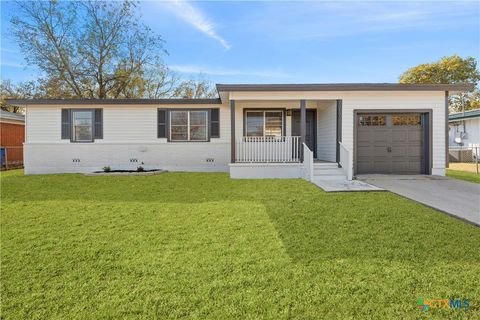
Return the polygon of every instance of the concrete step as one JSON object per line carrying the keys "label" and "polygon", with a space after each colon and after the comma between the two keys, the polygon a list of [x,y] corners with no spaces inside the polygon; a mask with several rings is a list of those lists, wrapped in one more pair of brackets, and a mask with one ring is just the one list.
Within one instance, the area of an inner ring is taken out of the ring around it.
{"label": "concrete step", "polygon": [[313,163],[313,168],[338,168],[338,164],[336,163]]}
{"label": "concrete step", "polygon": [[347,181],[347,177],[344,175],[323,175],[319,176],[315,175],[314,177],[313,175],[312,181],[333,181],[331,180],[340,181]]}
{"label": "concrete step", "polygon": [[344,174],[344,170],[340,168],[314,168],[313,172],[315,173],[313,174]]}

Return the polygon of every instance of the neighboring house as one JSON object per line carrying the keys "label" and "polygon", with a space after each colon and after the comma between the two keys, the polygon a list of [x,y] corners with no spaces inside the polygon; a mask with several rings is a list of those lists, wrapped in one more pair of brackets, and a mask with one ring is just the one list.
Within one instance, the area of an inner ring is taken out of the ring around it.
{"label": "neighboring house", "polygon": [[7,166],[21,166],[23,162],[23,144],[25,140],[25,115],[0,110],[0,142],[2,150],[2,157],[6,157],[2,161],[2,166],[6,160]]}
{"label": "neighboring house", "polygon": [[477,110],[472,110],[463,112],[455,113],[449,115],[449,125],[450,129],[449,134],[449,147],[458,147],[460,148],[475,145],[480,146],[480,109],[475,109]]}
{"label": "neighboring house", "polygon": [[448,94],[474,89],[470,84],[441,85],[401,84],[344,84],[228,85],[218,84],[219,99],[178,99],[84,100],[12,100],[8,103],[25,107],[27,123],[25,150],[25,174],[76,172],[92,172],[108,165],[113,169],[160,168],[172,171],[200,171],[229,172],[232,178],[311,178],[320,175],[326,179],[338,175],[352,179],[356,174],[375,173],[421,174],[445,175],[446,159],[447,112]]}

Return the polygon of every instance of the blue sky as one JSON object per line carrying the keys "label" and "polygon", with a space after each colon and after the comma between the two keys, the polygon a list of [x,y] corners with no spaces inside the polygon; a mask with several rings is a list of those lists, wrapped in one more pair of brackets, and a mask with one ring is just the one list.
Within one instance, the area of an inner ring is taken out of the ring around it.
{"label": "blue sky", "polygon": [[[366,2],[356,1],[324,2],[286,2],[264,1],[260,2],[176,1],[143,1],[140,6],[144,22],[165,39],[169,54],[165,59],[168,65],[185,78],[195,77],[200,72],[215,83],[325,83],[348,82],[396,82],[400,74],[409,67],[422,63],[435,61],[444,56],[455,54],[474,57],[480,60],[480,1],[452,2],[443,1],[401,2],[382,1]],[[25,80],[34,79],[37,74],[34,68],[26,66],[18,47],[9,36],[9,21],[12,5],[2,1],[1,24],[1,73],[2,79]]]}

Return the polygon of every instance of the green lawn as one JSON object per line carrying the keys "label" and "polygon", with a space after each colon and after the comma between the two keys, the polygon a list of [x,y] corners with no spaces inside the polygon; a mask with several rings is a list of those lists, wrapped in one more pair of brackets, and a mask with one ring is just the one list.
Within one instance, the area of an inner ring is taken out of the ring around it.
{"label": "green lawn", "polygon": [[[23,176],[21,171],[2,173],[1,184],[2,205],[1,232],[1,279],[2,319],[168,319],[183,318],[206,319],[405,319],[428,318],[478,319],[480,315],[480,229],[390,193],[325,193],[303,180],[230,180],[226,174],[170,173],[154,176],[118,177],[86,177],[82,175]],[[417,308],[417,300],[422,297],[432,299],[462,298],[470,300],[470,309],[446,310],[434,309],[424,312]]]}
{"label": "green lawn", "polygon": [[447,168],[446,175],[451,178],[463,180],[476,183],[480,183],[480,174],[465,171],[461,171],[448,169]]}

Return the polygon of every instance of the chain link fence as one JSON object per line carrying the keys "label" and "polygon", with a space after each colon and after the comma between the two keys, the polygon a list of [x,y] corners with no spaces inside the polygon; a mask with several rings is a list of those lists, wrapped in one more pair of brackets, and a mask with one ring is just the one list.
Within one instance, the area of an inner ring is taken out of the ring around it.
{"label": "chain link fence", "polygon": [[479,174],[480,156],[480,145],[478,144],[474,145],[472,144],[468,146],[456,147],[449,146],[449,169],[471,172]]}
{"label": "chain link fence", "polygon": [[9,169],[19,168],[23,167],[23,146],[3,146],[1,147],[0,148],[0,160],[1,168],[2,170]]}

